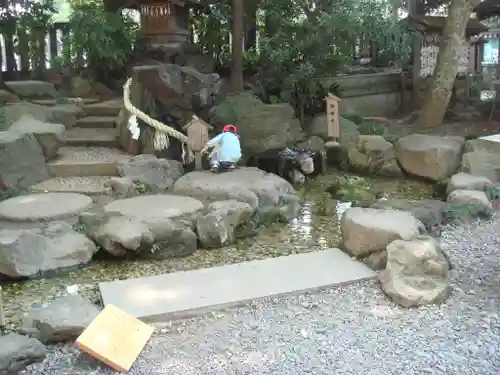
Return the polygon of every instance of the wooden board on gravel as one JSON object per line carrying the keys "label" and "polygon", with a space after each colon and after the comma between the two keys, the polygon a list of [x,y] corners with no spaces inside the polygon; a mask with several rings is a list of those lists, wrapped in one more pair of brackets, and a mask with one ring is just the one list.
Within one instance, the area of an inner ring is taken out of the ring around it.
{"label": "wooden board on gravel", "polygon": [[115,370],[123,373],[128,372],[150,338],[154,330],[152,326],[146,324],[123,311],[112,305],[107,305],[103,310],[76,340],[76,346],[87,353],[101,361]]}

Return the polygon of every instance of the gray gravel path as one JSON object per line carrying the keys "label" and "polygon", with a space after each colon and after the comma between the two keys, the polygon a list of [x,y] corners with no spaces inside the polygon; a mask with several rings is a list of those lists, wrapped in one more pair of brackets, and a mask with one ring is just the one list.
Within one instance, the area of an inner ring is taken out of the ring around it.
{"label": "gray gravel path", "polygon": [[[414,374],[483,375],[499,375],[500,369],[500,217],[496,216],[493,220],[468,227],[448,228],[441,238],[453,264],[453,294],[444,305],[407,310],[396,306],[387,300],[374,282],[365,282],[313,294],[252,304],[243,308],[229,310],[165,327],[156,333],[130,372],[131,375],[223,375],[243,374],[260,375],[270,374],[285,375],[305,374],[346,375],[410,375]],[[21,374],[42,375],[112,374],[113,372],[69,346],[56,346],[43,363],[31,366]]]}

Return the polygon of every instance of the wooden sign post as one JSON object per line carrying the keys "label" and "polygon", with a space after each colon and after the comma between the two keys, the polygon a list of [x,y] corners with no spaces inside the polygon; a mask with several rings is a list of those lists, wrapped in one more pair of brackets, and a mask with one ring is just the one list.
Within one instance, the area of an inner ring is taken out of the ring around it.
{"label": "wooden sign post", "polygon": [[146,324],[112,305],[107,305],[103,310],[92,322],[76,340],[76,346],[87,353],[101,361],[115,370],[123,373],[128,372],[150,338],[155,328]]}
{"label": "wooden sign post", "polygon": [[3,299],[1,285],[0,288],[0,329],[1,329],[5,328],[6,324],[5,315],[3,305]]}
{"label": "wooden sign post", "polygon": [[194,152],[195,156],[195,170],[202,170],[202,158],[201,151],[205,146],[209,139],[208,135],[209,131],[213,130],[213,127],[205,121],[194,115],[191,120],[191,121],[183,127],[183,130],[187,132],[187,136],[189,141],[188,147]]}
{"label": "wooden sign post", "polygon": [[341,99],[330,93],[329,93],[327,97],[325,98],[326,102],[327,127],[328,131],[328,137],[334,140],[338,140],[340,133],[340,125],[339,104]]}

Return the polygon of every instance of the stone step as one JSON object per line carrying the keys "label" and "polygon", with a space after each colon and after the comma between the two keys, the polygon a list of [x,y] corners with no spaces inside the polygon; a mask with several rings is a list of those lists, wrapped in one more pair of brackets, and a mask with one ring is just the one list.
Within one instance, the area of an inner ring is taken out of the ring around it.
{"label": "stone step", "polygon": [[63,192],[84,194],[88,196],[95,196],[107,194],[111,192],[111,187],[105,187],[105,182],[112,176],[84,176],[80,177],[56,177],[42,182],[32,186],[31,190],[36,193]]}
{"label": "stone step", "polygon": [[[50,106],[54,106],[60,104],[68,104],[68,102],[64,100],[52,99],[35,99],[30,101],[32,102],[32,103],[40,105]],[[99,102],[99,100],[95,98],[81,98],[82,102],[83,101],[84,105],[89,104],[94,104]]]}
{"label": "stone step", "polygon": [[72,177],[95,176],[117,176],[116,163],[119,160],[126,159],[131,156],[117,148],[99,147],[61,147],[58,151],[57,157],[48,164],[50,174],[54,177]]}
{"label": "stone step", "polygon": [[71,146],[104,146],[113,147],[117,145],[116,136],[116,130],[112,128],[86,128],[74,127],[74,128],[67,130],[65,134],[66,140],[64,145]]}
{"label": "stone step", "polygon": [[0,221],[22,223],[50,221],[66,219],[77,215],[87,210],[92,207],[93,203],[91,198],[81,194],[69,193],[47,193],[45,194],[34,194],[17,196],[0,202]]}
{"label": "stone step", "polygon": [[83,128],[114,128],[115,126],[116,117],[112,116],[85,116],[77,120],[76,127]]}
{"label": "stone step", "polygon": [[85,112],[88,116],[112,116],[116,117],[119,113],[123,106],[123,99],[116,99],[92,104],[86,104],[83,108]]}
{"label": "stone step", "polygon": [[376,274],[363,264],[352,259],[338,248],[328,250],[241,263],[232,265],[139,278],[100,283],[99,286],[102,300],[105,305],[111,304],[142,320],[150,322],[159,322],[186,318],[264,298],[305,292],[373,278]]}

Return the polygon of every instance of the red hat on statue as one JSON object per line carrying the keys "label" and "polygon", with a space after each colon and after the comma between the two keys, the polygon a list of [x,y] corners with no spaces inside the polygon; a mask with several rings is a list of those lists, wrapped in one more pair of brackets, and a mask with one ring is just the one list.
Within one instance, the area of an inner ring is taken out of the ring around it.
{"label": "red hat on statue", "polygon": [[223,128],[223,132],[229,132],[233,133],[237,135],[237,130],[236,126],[232,125],[225,125]]}

